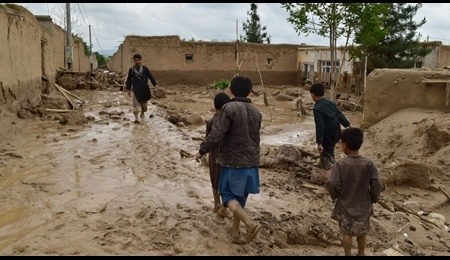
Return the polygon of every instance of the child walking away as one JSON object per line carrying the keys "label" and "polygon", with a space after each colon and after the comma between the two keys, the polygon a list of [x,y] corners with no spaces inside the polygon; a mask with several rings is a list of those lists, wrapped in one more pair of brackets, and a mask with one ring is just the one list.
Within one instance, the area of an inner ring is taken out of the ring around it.
{"label": "child walking away", "polygon": [[222,166],[219,181],[219,192],[224,206],[230,209],[233,214],[233,221],[230,235],[234,243],[240,243],[240,234],[239,229],[241,220],[247,227],[246,243],[252,242],[261,229],[261,225],[250,218],[244,210],[249,194],[258,194],[260,190],[259,165],[260,165],[260,131],[262,120],[262,113],[253,105],[248,97],[252,90],[252,83],[249,77],[238,75],[231,80],[230,88],[231,92],[234,97],[224,104],[209,134],[201,144],[199,149],[195,156],[197,163],[201,157],[212,150],[216,145],[220,143],[217,155],[217,162]]}
{"label": "child walking away", "polygon": [[[222,166],[216,162],[218,148],[217,144],[209,153],[208,155],[210,179],[212,185],[212,189],[214,201],[214,205],[213,212],[218,213],[219,216],[226,217],[231,217],[226,209],[221,202],[220,196],[218,191],[220,171]],[[222,107],[230,98],[225,92],[220,92],[214,97],[214,101],[215,113],[211,119],[207,122],[206,129],[206,138],[211,131],[215,121],[216,121],[221,111]]]}
{"label": "child walking away", "polygon": [[325,91],[325,86],[321,83],[314,83],[310,89],[311,96],[315,104],[313,110],[316,132],[316,139],[317,149],[320,154],[320,162],[314,166],[322,168],[326,170],[331,169],[335,161],[334,149],[340,138],[341,130],[341,125],[345,127],[349,127],[350,123],[340,111],[334,102],[329,100],[324,97]]}
{"label": "child walking away", "polygon": [[372,160],[359,154],[359,150],[363,142],[364,133],[360,128],[350,127],[342,130],[341,140],[342,150],[347,156],[338,160],[332,169],[331,174],[325,185],[332,199],[336,200],[334,208],[332,212],[331,218],[337,221],[340,229],[343,233],[343,246],[346,257],[351,255],[352,239],[355,235],[358,246],[358,256],[364,256],[366,237],[369,232],[369,227],[370,219],[373,214],[373,204],[377,202],[381,193],[382,188],[378,171]]}

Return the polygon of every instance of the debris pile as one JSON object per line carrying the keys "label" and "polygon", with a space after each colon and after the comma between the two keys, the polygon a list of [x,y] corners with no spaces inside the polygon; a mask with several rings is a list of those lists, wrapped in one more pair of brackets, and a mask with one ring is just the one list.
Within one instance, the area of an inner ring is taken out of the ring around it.
{"label": "debris pile", "polygon": [[98,90],[102,90],[119,89],[125,85],[126,75],[123,74],[102,69],[96,69],[96,70],[85,72],[75,72],[67,70],[59,70],[56,77],[56,83],[58,84],[67,90],[79,89]]}

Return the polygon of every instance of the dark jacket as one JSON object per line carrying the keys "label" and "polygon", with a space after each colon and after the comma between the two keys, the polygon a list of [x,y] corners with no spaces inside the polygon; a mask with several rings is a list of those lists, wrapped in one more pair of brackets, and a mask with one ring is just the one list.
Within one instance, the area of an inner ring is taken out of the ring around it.
{"label": "dark jacket", "polygon": [[262,119],[262,113],[252,104],[250,99],[237,97],[230,100],[222,106],[222,110],[214,124],[212,130],[202,143],[201,142],[199,153],[203,155],[209,152],[219,143],[219,147],[217,157],[217,162],[224,167],[241,168],[260,166],[260,131]]}
{"label": "dark jacket", "polygon": [[316,130],[316,143],[322,144],[326,128],[333,126],[337,124],[340,124],[345,127],[347,127],[351,124],[338,108],[335,102],[332,101],[325,98],[322,98],[316,102],[313,111],[314,118]]}
{"label": "dark jacket", "polygon": [[142,71],[142,75],[140,75],[136,74],[133,69],[135,67],[133,66],[129,69],[128,74],[126,86],[127,90],[130,90],[132,85],[133,87],[133,92],[139,102],[144,102],[150,100],[151,96],[151,94],[148,83],[149,78],[154,87],[155,85],[156,87],[157,83],[154,77],[147,67],[143,65],[140,65],[143,67]]}

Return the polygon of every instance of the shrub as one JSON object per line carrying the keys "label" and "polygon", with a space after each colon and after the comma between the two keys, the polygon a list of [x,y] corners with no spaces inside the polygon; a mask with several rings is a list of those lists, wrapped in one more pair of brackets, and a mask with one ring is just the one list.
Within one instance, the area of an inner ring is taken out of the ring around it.
{"label": "shrub", "polygon": [[217,89],[219,89],[223,90],[227,88],[229,86],[230,82],[229,80],[223,79],[219,81],[213,86]]}

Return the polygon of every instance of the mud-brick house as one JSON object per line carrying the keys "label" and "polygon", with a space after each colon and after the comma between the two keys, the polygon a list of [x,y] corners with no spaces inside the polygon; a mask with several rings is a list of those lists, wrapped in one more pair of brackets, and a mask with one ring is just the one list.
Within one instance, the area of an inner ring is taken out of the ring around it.
{"label": "mud-brick house", "polygon": [[[331,54],[329,46],[309,46],[305,45],[298,48],[298,61],[300,73],[303,80],[309,80],[312,82],[321,82],[326,85],[330,85],[331,63]],[[351,89],[356,85],[360,86],[363,84],[364,66],[364,62],[359,60],[349,61],[348,58],[348,53],[345,53],[346,59],[343,54],[346,47],[338,45],[337,50],[336,65],[334,73],[336,73],[335,78],[336,79],[340,80],[339,88],[340,90]],[[442,68],[446,66],[450,66],[450,46],[442,45],[442,41],[434,41],[432,42],[421,42],[422,45],[431,48],[431,52],[417,61],[414,65],[414,68],[420,68],[424,67],[429,68]]]}
{"label": "mud-brick house", "polygon": [[108,68],[112,70],[126,73],[133,64],[133,56],[136,52],[142,55],[143,63],[148,66],[160,85],[196,85],[201,86],[208,85],[223,79],[231,79],[239,67],[239,74],[249,76],[255,84],[274,85],[297,85],[298,81],[297,48],[301,45],[285,44],[263,44],[240,42],[223,42],[189,41],[181,40],[178,35],[158,36],[138,36],[132,35],[126,37],[116,53],[108,61]]}
{"label": "mud-brick house", "polygon": [[[332,71],[331,60],[331,54],[330,47],[326,46],[309,46],[305,45],[298,48],[298,62],[303,80],[308,80],[312,82],[321,82],[329,86]],[[348,61],[348,53],[346,53],[344,58],[345,47],[339,45],[336,50],[335,66],[334,71],[334,79],[340,80],[339,87],[341,89],[346,88],[351,89],[351,86],[358,83],[358,79],[363,73],[356,70],[361,67],[355,65],[359,61]]]}
{"label": "mud-brick house", "polygon": [[423,67],[430,68],[443,68],[450,65],[450,46],[446,45],[443,45],[441,41],[433,41],[431,42],[423,42],[422,45],[431,48],[431,52],[428,54],[415,64],[415,68],[419,68]]}

